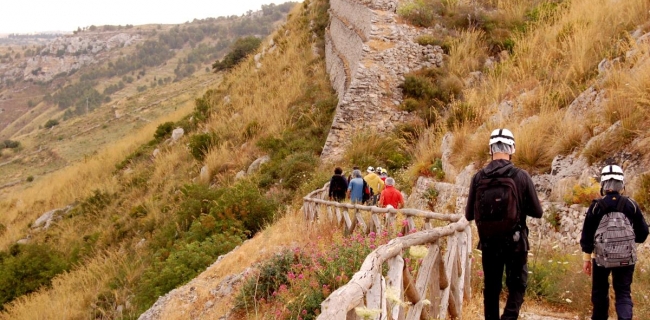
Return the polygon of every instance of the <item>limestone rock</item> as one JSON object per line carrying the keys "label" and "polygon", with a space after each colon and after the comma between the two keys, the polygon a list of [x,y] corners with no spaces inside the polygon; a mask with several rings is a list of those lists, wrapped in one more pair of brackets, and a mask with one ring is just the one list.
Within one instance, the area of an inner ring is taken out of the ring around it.
{"label": "limestone rock", "polygon": [[209,169],[207,165],[205,165],[201,168],[200,173],[200,180],[204,182],[209,182],[210,178],[210,174]]}
{"label": "limestone rock", "polygon": [[152,156],[155,158],[159,156],[160,154],[160,149],[157,148],[153,151]]}
{"label": "limestone rock", "polygon": [[54,222],[61,219],[61,215],[66,213],[70,211],[74,206],[70,205],[63,208],[55,209],[47,212],[43,214],[38,218],[34,222],[31,227],[33,229],[37,229],[41,228],[45,230],[49,229]]}
{"label": "limestone rock", "polygon": [[183,138],[184,133],[184,129],[179,127],[172,131],[172,141],[174,142],[178,141],[182,136]]}
{"label": "limestone rock", "polygon": [[259,158],[254,161],[249,167],[247,171],[247,174],[252,174],[260,170],[261,165],[269,161],[270,161],[270,157],[267,155],[264,156]]}
{"label": "limestone rock", "polygon": [[235,178],[235,182],[236,181],[243,179],[246,175],[246,172],[242,170],[243,171],[240,171],[236,174],[234,180]]}

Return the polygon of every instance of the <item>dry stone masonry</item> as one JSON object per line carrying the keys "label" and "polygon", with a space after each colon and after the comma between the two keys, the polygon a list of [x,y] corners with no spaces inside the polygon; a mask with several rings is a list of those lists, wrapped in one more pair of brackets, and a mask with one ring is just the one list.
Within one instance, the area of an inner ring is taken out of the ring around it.
{"label": "dry stone masonry", "polygon": [[443,53],[440,47],[418,45],[414,40],[419,33],[414,27],[397,23],[397,0],[375,0],[371,1],[353,0],[331,0],[330,5],[330,25],[326,33],[326,63],[331,82],[338,95],[339,103],[321,158],[326,161],[334,162],[340,159],[345,148],[350,145],[351,138],[362,132],[384,133],[389,132],[399,124],[415,120],[415,116],[397,109],[403,98],[401,90],[397,87],[404,81],[404,74],[422,68],[442,65]]}

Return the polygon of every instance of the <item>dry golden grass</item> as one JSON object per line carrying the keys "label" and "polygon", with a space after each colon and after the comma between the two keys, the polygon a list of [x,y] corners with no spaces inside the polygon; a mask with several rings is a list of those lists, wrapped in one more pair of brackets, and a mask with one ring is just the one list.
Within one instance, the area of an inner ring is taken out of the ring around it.
{"label": "dry golden grass", "polygon": [[[6,232],[0,236],[0,248],[5,248],[26,235],[26,226],[44,212],[65,206],[90,195],[93,190],[102,190],[113,193],[118,187],[118,182],[113,174],[115,164],[119,162],[141,145],[152,139],[158,123],[150,123],[135,133],[113,144],[102,152],[83,161],[41,178],[25,190],[18,190],[4,195],[0,203],[0,211],[4,212],[0,217],[0,222],[8,227]],[[191,111],[193,106],[189,104],[180,107],[174,112],[160,119],[160,123],[180,118]]]}
{"label": "dry golden grass", "polygon": [[[4,305],[5,311],[0,314],[0,319],[37,319],[41,320],[56,319],[85,319],[89,318],[88,310],[99,293],[106,290],[108,282],[123,269],[135,271],[142,267],[137,261],[126,259],[121,252],[108,252],[98,256],[72,272],[62,274],[53,279],[51,289],[44,289],[26,296],[22,296],[10,304]],[[129,298],[122,293],[113,290],[112,294],[117,294],[116,301],[125,301]],[[100,319],[105,317],[98,315]]]}
{"label": "dry golden grass", "polygon": [[[507,119],[502,119],[498,126],[506,125],[515,132],[521,132],[517,137],[517,158],[523,156],[521,161],[532,168],[543,169],[548,167],[553,154],[579,149],[584,143],[584,136],[583,127],[588,134],[589,124],[582,125],[587,119],[578,118],[568,119],[562,122],[563,127],[570,128],[569,135],[560,142],[551,145],[546,141],[555,141],[558,136],[566,134],[556,121],[521,121],[536,114],[558,120],[558,110],[571,102],[576,95],[590,84],[595,75],[597,63],[604,57],[614,57],[623,53],[619,44],[622,32],[631,31],[650,17],[648,13],[650,5],[647,1],[635,0],[623,3],[604,1],[577,0],[560,4],[552,19],[543,19],[530,27],[528,32],[516,35],[513,55],[488,74],[486,80],[481,85],[465,90],[463,101],[478,110],[497,112],[494,108],[504,99],[515,99],[526,91],[526,101]],[[477,68],[477,61],[481,61],[485,51],[470,47],[479,42],[480,35],[475,32],[464,32],[461,39],[455,41],[451,51],[450,70],[456,70],[461,77],[466,77],[467,72]],[[452,130],[460,139],[455,139],[454,156],[461,166],[477,159],[476,151],[468,146],[468,141],[472,141],[473,129],[481,124],[486,117],[481,117],[469,129],[462,126]],[[513,17],[521,14],[524,2],[512,0],[494,2],[503,15]],[[631,135],[639,131],[632,125],[640,123],[639,112],[633,108],[627,112],[635,114],[627,123],[627,130]],[[621,88],[629,98],[636,96],[643,100],[647,96],[631,90]],[[639,85],[640,93],[648,86]],[[486,137],[486,132],[475,133]]]}
{"label": "dry golden grass", "polygon": [[452,40],[451,47],[449,54],[448,68],[450,73],[454,75],[464,77],[473,71],[480,70],[487,57],[485,50],[486,45],[484,32],[480,30],[469,30],[461,32],[459,37]]}

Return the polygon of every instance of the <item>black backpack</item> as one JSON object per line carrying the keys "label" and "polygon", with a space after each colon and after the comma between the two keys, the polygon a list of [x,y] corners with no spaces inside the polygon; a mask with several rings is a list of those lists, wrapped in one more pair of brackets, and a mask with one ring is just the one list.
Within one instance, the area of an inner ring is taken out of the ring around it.
{"label": "black backpack", "polygon": [[517,188],[513,178],[520,171],[516,168],[512,167],[502,176],[487,176],[484,171],[480,171],[481,177],[476,186],[476,196],[474,205],[475,219],[479,235],[481,241],[488,241],[512,239],[514,233],[520,222],[520,217]]}
{"label": "black backpack", "polygon": [[373,197],[373,190],[369,186],[365,180],[366,179],[362,179],[363,181],[363,189],[362,202],[365,203],[369,200],[372,195]]}

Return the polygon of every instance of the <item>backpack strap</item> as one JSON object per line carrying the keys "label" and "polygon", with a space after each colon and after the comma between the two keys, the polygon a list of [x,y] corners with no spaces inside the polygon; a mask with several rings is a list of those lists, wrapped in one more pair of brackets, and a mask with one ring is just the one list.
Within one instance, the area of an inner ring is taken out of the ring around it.
{"label": "backpack strap", "polygon": [[620,196],[619,199],[616,209],[619,212],[623,212],[623,208],[624,209],[628,199],[626,197],[622,196]]}

